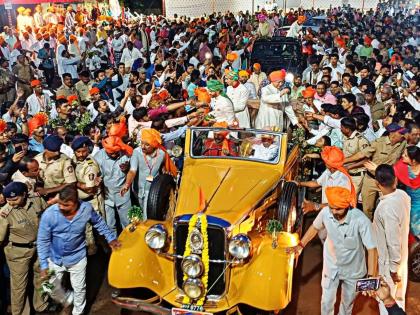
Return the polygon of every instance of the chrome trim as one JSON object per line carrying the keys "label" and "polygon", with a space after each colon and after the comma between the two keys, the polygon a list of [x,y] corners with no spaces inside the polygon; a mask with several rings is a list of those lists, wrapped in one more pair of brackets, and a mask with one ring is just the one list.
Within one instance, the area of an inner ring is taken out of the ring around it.
{"label": "chrome trim", "polygon": [[[221,295],[215,295],[211,294],[206,296],[206,298],[211,297],[214,299],[220,299],[226,295],[228,289],[230,278],[230,268],[226,268],[224,272],[225,290]],[[179,217],[175,217],[173,221],[172,239],[173,249],[173,253],[176,253],[176,230],[179,224]],[[228,229],[217,225],[211,225],[224,230],[224,240],[225,246],[224,250],[225,256],[229,255],[228,248]],[[217,263],[226,263],[228,267],[234,264],[239,264],[243,263],[239,261],[219,260],[210,260],[210,262]],[[176,264],[174,262],[174,283],[177,288],[182,296],[186,296],[185,295],[182,290],[178,285],[177,276]],[[183,258],[183,256],[174,254],[166,254],[171,256],[171,258]],[[189,221],[184,223],[188,226]]]}

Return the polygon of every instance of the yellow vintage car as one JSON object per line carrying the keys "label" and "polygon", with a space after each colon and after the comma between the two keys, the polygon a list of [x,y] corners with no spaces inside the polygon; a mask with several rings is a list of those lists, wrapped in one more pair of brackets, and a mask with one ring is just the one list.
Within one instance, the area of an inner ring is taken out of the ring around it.
{"label": "yellow vintage car", "polygon": [[285,253],[285,247],[298,245],[303,216],[299,206],[302,195],[294,181],[299,171],[299,151],[297,146],[292,146],[284,133],[259,130],[234,130],[214,128],[191,128],[186,133],[183,170],[178,185],[169,175],[163,174],[154,179],[149,194],[146,221],[134,220],[120,235],[121,249],[113,252],[110,260],[108,275],[110,285],[117,289],[112,296],[113,302],[127,310],[143,311],[153,314],[210,314],[215,313],[270,314],[285,308],[291,300],[294,256]]}

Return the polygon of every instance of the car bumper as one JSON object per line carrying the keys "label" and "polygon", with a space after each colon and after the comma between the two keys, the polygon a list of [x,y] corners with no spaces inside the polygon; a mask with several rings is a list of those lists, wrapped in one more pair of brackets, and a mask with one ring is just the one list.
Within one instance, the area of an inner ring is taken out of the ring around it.
{"label": "car bumper", "polygon": [[158,297],[146,300],[143,300],[135,298],[120,296],[121,292],[117,290],[113,292],[111,298],[113,303],[122,308],[135,311],[142,311],[147,312],[151,314],[162,315],[171,315],[171,309],[160,306],[161,299]]}

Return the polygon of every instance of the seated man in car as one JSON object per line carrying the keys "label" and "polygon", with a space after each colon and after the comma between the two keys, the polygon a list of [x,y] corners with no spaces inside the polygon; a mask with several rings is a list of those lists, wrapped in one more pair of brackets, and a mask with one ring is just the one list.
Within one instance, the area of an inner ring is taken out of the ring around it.
{"label": "seated man in car", "polygon": [[[223,131],[214,131],[213,134],[214,134],[213,138],[206,139],[204,143],[203,151],[202,155],[207,156],[238,156],[235,143],[231,140],[227,138],[229,131]],[[216,122],[212,127],[219,128],[227,128],[228,126],[227,122]]]}
{"label": "seated man in car", "polygon": [[253,148],[252,158],[268,161],[274,161],[277,159],[279,151],[279,145],[273,140],[275,140],[275,136],[270,134],[262,134],[261,137],[261,143],[259,144],[254,144],[252,148]]}

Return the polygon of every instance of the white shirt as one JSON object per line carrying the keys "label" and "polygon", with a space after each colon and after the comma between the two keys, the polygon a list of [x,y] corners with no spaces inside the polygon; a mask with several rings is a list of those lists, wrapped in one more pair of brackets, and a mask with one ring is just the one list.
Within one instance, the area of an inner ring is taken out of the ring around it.
{"label": "white shirt", "polygon": [[340,171],[336,171],[333,173],[328,169],[326,169],[316,181],[322,188],[322,203],[328,203],[328,200],[326,196],[326,188],[329,187],[342,187],[347,189],[351,191],[351,182],[348,176]]}
{"label": "white shirt", "polygon": [[40,98],[34,93],[27,98],[26,102],[28,106],[28,114],[29,116],[33,116],[38,113],[41,112],[46,112],[48,104],[51,104],[52,106],[51,110],[49,114],[50,118],[55,119],[58,115],[55,106],[50,103],[50,97],[47,93],[43,93]]}
{"label": "white shirt", "polygon": [[262,144],[257,144],[253,145],[254,154],[253,155],[254,158],[263,160],[268,161],[275,161],[278,156],[279,151],[279,147],[278,145],[273,143],[268,147],[266,147]]}
{"label": "white shirt", "polygon": [[61,62],[63,71],[63,73],[67,73],[71,74],[72,79],[78,79],[79,75],[78,77],[77,67],[79,63],[80,59],[80,57],[75,57],[73,58],[62,58]]}
{"label": "white shirt", "polygon": [[236,118],[238,119],[240,128],[250,128],[250,118],[247,106],[248,96],[249,96],[249,92],[245,86],[241,83],[235,88],[228,85],[226,93],[232,102]]}
{"label": "white shirt", "polygon": [[121,36],[118,38],[114,38],[112,41],[112,48],[115,50],[113,51],[121,52],[123,51],[125,43],[122,37]]}
{"label": "white shirt", "polygon": [[141,54],[139,50],[135,47],[132,47],[134,48],[130,51],[128,48],[124,48],[121,59],[120,63],[124,63],[127,68],[131,68],[135,60],[141,58]]}
{"label": "white shirt", "polygon": [[374,213],[373,227],[377,238],[378,259],[379,265],[387,265],[390,272],[398,272],[402,268],[406,269],[408,254],[408,241],[409,227],[411,204],[411,200],[407,193],[399,189],[391,193],[380,197],[380,201]]}
{"label": "white shirt", "polygon": [[215,98],[212,98],[210,104],[212,109],[213,109],[209,114],[209,115],[213,115],[215,119],[217,122],[221,122],[225,121],[226,122],[230,125],[235,121],[235,117],[234,108],[232,102],[227,98],[221,95],[220,95]]}

